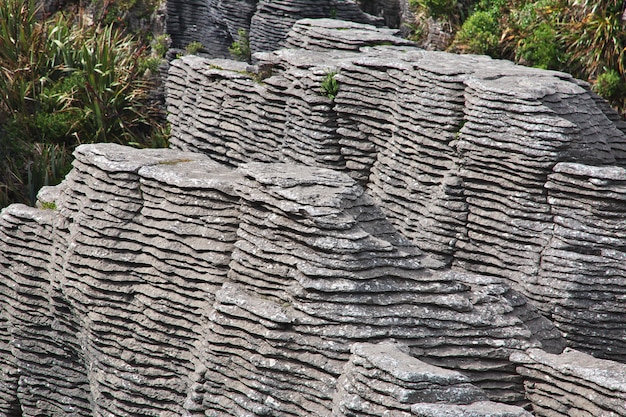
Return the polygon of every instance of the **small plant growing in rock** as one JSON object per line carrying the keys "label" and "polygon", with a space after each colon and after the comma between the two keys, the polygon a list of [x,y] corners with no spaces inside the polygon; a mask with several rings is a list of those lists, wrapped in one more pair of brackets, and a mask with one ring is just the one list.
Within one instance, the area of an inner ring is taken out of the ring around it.
{"label": "small plant growing in rock", "polygon": [[168,50],[171,43],[171,37],[167,34],[163,34],[158,36],[152,41],[151,45],[153,54],[157,57],[164,58]]}
{"label": "small plant growing in rock", "polygon": [[203,47],[202,43],[195,41],[194,41],[190,43],[185,47],[185,52],[189,55],[194,55],[201,51]]}
{"label": "small plant growing in rock", "polygon": [[56,204],[55,202],[51,202],[45,201],[40,203],[40,208],[44,210],[56,210],[57,208]]}
{"label": "small plant growing in rock", "polygon": [[249,36],[246,30],[241,27],[238,31],[238,40],[234,41],[228,49],[231,54],[237,59],[243,61],[250,61],[251,57],[251,52],[249,40]]}
{"label": "small plant growing in rock", "polygon": [[339,72],[336,71],[328,71],[325,75],[321,82],[320,89],[321,93],[333,101],[338,93],[339,87],[338,83],[335,77]]}

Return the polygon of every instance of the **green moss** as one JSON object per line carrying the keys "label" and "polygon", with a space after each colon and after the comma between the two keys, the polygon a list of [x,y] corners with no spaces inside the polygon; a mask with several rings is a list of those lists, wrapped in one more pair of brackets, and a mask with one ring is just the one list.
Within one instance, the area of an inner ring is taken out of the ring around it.
{"label": "green moss", "polygon": [[44,210],[56,210],[57,208],[57,206],[55,202],[49,202],[45,201],[47,202],[40,202],[40,208]]}

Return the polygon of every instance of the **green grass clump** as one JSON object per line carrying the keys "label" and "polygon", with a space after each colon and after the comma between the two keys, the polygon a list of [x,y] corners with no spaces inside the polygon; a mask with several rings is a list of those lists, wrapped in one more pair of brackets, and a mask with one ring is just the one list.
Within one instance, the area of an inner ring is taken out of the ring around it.
{"label": "green grass clump", "polygon": [[201,51],[204,47],[203,44],[197,41],[194,41],[190,43],[185,47],[185,52],[189,55],[194,55]]}
{"label": "green grass clump", "polygon": [[338,83],[335,77],[338,73],[337,71],[328,71],[324,76],[321,82],[320,86],[320,90],[321,94],[327,97],[333,101],[338,93],[339,87]]}

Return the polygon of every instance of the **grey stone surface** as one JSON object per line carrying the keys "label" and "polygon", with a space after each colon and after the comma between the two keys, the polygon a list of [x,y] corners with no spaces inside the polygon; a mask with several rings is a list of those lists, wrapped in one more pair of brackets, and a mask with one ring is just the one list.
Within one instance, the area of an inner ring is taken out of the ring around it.
{"label": "grey stone surface", "polygon": [[[386,375],[366,372],[353,384],[368,385],[368,378],[383,378],[388,394],[372,393],[370,400],[382,409],[399,400],[406,411],[411,402],[453,397],[462,402],[474,394],[510,402],[521,401],[522,384],[507,359],[512,352],[542,345],[543,335],[532,331],[525,301],[506,296],[511,290],[495,279],[454,272],[430,271],[441,264],[427,257],[396,231],[360,185],[345,173],[314,166],[249,162],[234,170],[197,153],[168,150],[140,150],[109,144],[79,146],[72,171],[61,185],[41,190],[38,209],[15,205],[2,211],[0,230],[2,273],[0,323],[1,359],[0,410],[8,415],[19,408],[22,415],[142,415],[147,412],[168,415],[229,414],[330,415],[338,383],[355,342],[393,338],[406,344],[408,351],[386,359],[386,345],[354,347],[351,354],[362,357]],[[430,383],[448,374],[460,379],[460,385],[439,390]],[[418,379],[436,368],[428,362],[463,372],[440,370],[426,382]]]}
{"label": "grey stone surface", "polygon": [[532,402],[534,411],[537,416],[568,416],[573,414],[614,417],[626,414],[626,365],[612,361],[603,360],[568,348],[561,354],[551,354],[538,349],[531,349],[525,352],[515,352],[510,359],[517,363],[519,372],[525,376],[525,385],[527,396]]}
{"label": "grey stone surface", "polygon": [[[610,171],[621,168],[626,144],[623,125],[586,84],[563,73],[528,68],[480,56],[462,56],[420,50],[405,44],[367,46],[367,39],[393,39],[392,32],[356,23],[309,19],[295,23],[290,36],[292,48],[256,55],[258,66],[249,68],[255,74],[267,76],[246,95],[255,108],[235,113],[236,105],[212,105],[209,126],[231,126],[233,118],[242,124],[232,132],[216,129],[206,141],[192,129],[173,129],[173,147],[200,152],[206,146],[212,158],[233,162],[268,161],[294,162],[342,170],[363,185],[395,229],[437,262],[457,269],[500,277],[529,299],[568,336],[568,344],[605,357],[619,359],[624,352],[623,335],[612,323],[619,323],[620,263],[621,243],[619,187],[601,192],[574,185],[575,191],[560,190],[563,173],[551,171],[565,162]],[[219,97],[245,97],[240,87],[231,87],[225,80],[243,75],[225,67],[220,79],[193,81],[199,72],[185,67],[187,92],[207,82]],[[183,116],[200,131],[208,124],[173,101],[170,107],[173,123]],[[325,98],[319,87],[326,73],[335,72],[339,88],[335,99]],[[258,147],[240,140],[244,137],[258,138]],[[570,242],[583,236],[587,243],[564,243],[566,233]],[[353,48],[343,41],[358,32]],[[602,289],[587,297],[596,282]],[[211,60],[196,65],[212,66]],[[341,50],[330,49],[334,41]]]}
{"label": "grey stone surface", "polygon": [[[291,28],[297,20],[309,18],[331,18],[362,23],[382,25],[385,18],[373,16],[364,12],[354,0],[195,0],[191,1],[181,0],[168,0],[167,5],[167,29],[172,39],[172,48],[183,49],[192,42],[200,42],[203,46],[202,53],[213,58],[223,58],[230,57],[229,48],[234,41],[240,41],[239,31],[243,30],[248,38],[252,52],[270,51],[280,48],[284,43]],[[399,22],[410,19],[407,4],[384,4],[382,8],[374,7],[379,15],[386,14],[386,20],[392,23]]]}
{"label": "grey stone surface", "polygon": [[486,399],[485,393],[469,382],[468,378],[459,373],[427,364],[411,356],[403,350],[403,346],[387,343],[373,344],[357,343],[352,346],[350,359],[338,381],[338,388],[333,401],[333,416],[370,415],[381,415],[402,412],[409,412],[412,404],[418,402],[458,404],[466,404]]}
{"label": "grey stone surface", "polygon": [[[565,74],[520,67],[484,57],[427,52],[408,45],[389,30],[365,24],[306,20],[297,23],[288,38],[294,47],[255,55],[255,64],[188,56],[171,63],[167,83],[173,149],[139,150],[106,143],[78,147],[72,172],[61,185],[41,190],[37,209],[14,204],[0,213],[0,415],[78,415],[137,416],[144,415],[409,416],[413,415],[526,416],[520,405],[532,405],[537,416],[624,415],[623,287],[625,126],[585,84]],[[339,88],[334,99],[319,90],[324,77],[335,70]],[[263,5],[296,16],[286,1]],[[614,361],[598,359],[570,349],[561,354],[565,344]],[[272,12],[263,16],[269,29]],[[341,12],[353,13],[353,2]]]}
{"label": "grey stone surface", "polygon": [[[487,401],[480,401],[467,405],[445,405],[426,403],[415,404],[411,406],[412,415],[419,417],[532,417],[530,413],[521,408],[513,406],[495,403]],[[393,415],[385,416],[386,417],[393,417]]]}

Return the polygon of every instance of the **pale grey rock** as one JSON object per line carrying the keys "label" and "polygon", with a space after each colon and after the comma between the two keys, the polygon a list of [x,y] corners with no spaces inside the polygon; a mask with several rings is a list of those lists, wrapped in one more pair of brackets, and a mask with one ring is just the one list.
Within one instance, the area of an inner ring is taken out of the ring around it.
{"label": "pale grey rock", "polygon": [[519,372],[525,376],[525,385],[527,396],[531,399],[535,413],[540,416],[555,416],[568,415],[569,410],[578,409],[591,415],[619,416],[626,413],[625,400],[626,385],[624,364],[595,358],[587,354],[571,349],[566,349],[562,354],[551,354],[538,349],[531,349],[525,352],[518,352],[511,355],[511,360],[517,363]]}
{"label": "pale grey rock", "polygon": [[[423,403],[419,404],[415,404],[411,406],[412,416],[423,417],[531,417],[532,415],[527,411],[519,407],[485,401],[480,401],[467,405],[444,405]],[[393,417],[393,415],[388,416]]]}
{"label": "pale grey rock", "polygon": [[427,364],[405,353],[408,347],[387,342],[376,344],[357,343],[353,345],[351,357],[338,381],[338,388],[333,401],[333,416],[346,416],[364,413],[368,415],[410,415],[411,404],[418,402],[457,404],[466,404],[487,399],[485,393],[470,383],[468,378],[458,372],[448,370]]}
{"label": "pale grey rock", "polygon": [[[13,205],[0,214],[0,414],[47,415],[318,415],[413,415],[417,412],[524,416],[522,409],[501,404],[532,405],[537,416],[561,416],[576,408],[583,415],[623,415],[623,385],[611,371],[622,365],[562,350],[565,344],[616,361],[624,360],[623,309],[624,127],[586,85],[563,73],[542,71],[488,58],[429,52],[409,46],[392,31],[362,24],[310,19],[298,22],[286,39],[286,26],[258,41],[289,39],[295,48],[255,54],[255,64],[187,56],[171,63],[167,84],[173,150],[136,150],[109,143],[78,147],[73,170],[61,185],[41,190],[39,209]],[[271,31],[276,11],[291,16],[316,11],[323,3],[294,11],[294,2],[264,2],[258,28]],[[338,95],[328,98],[320,88],[325,75],[337,70]],[[219,27],[229,34],[247,19],[244,13]],[[238,1],[206,4],[225,8],[232,15]],[[360,13],[352,2],[341,13]],[[343,50],[330,49],[333,39]]]}

